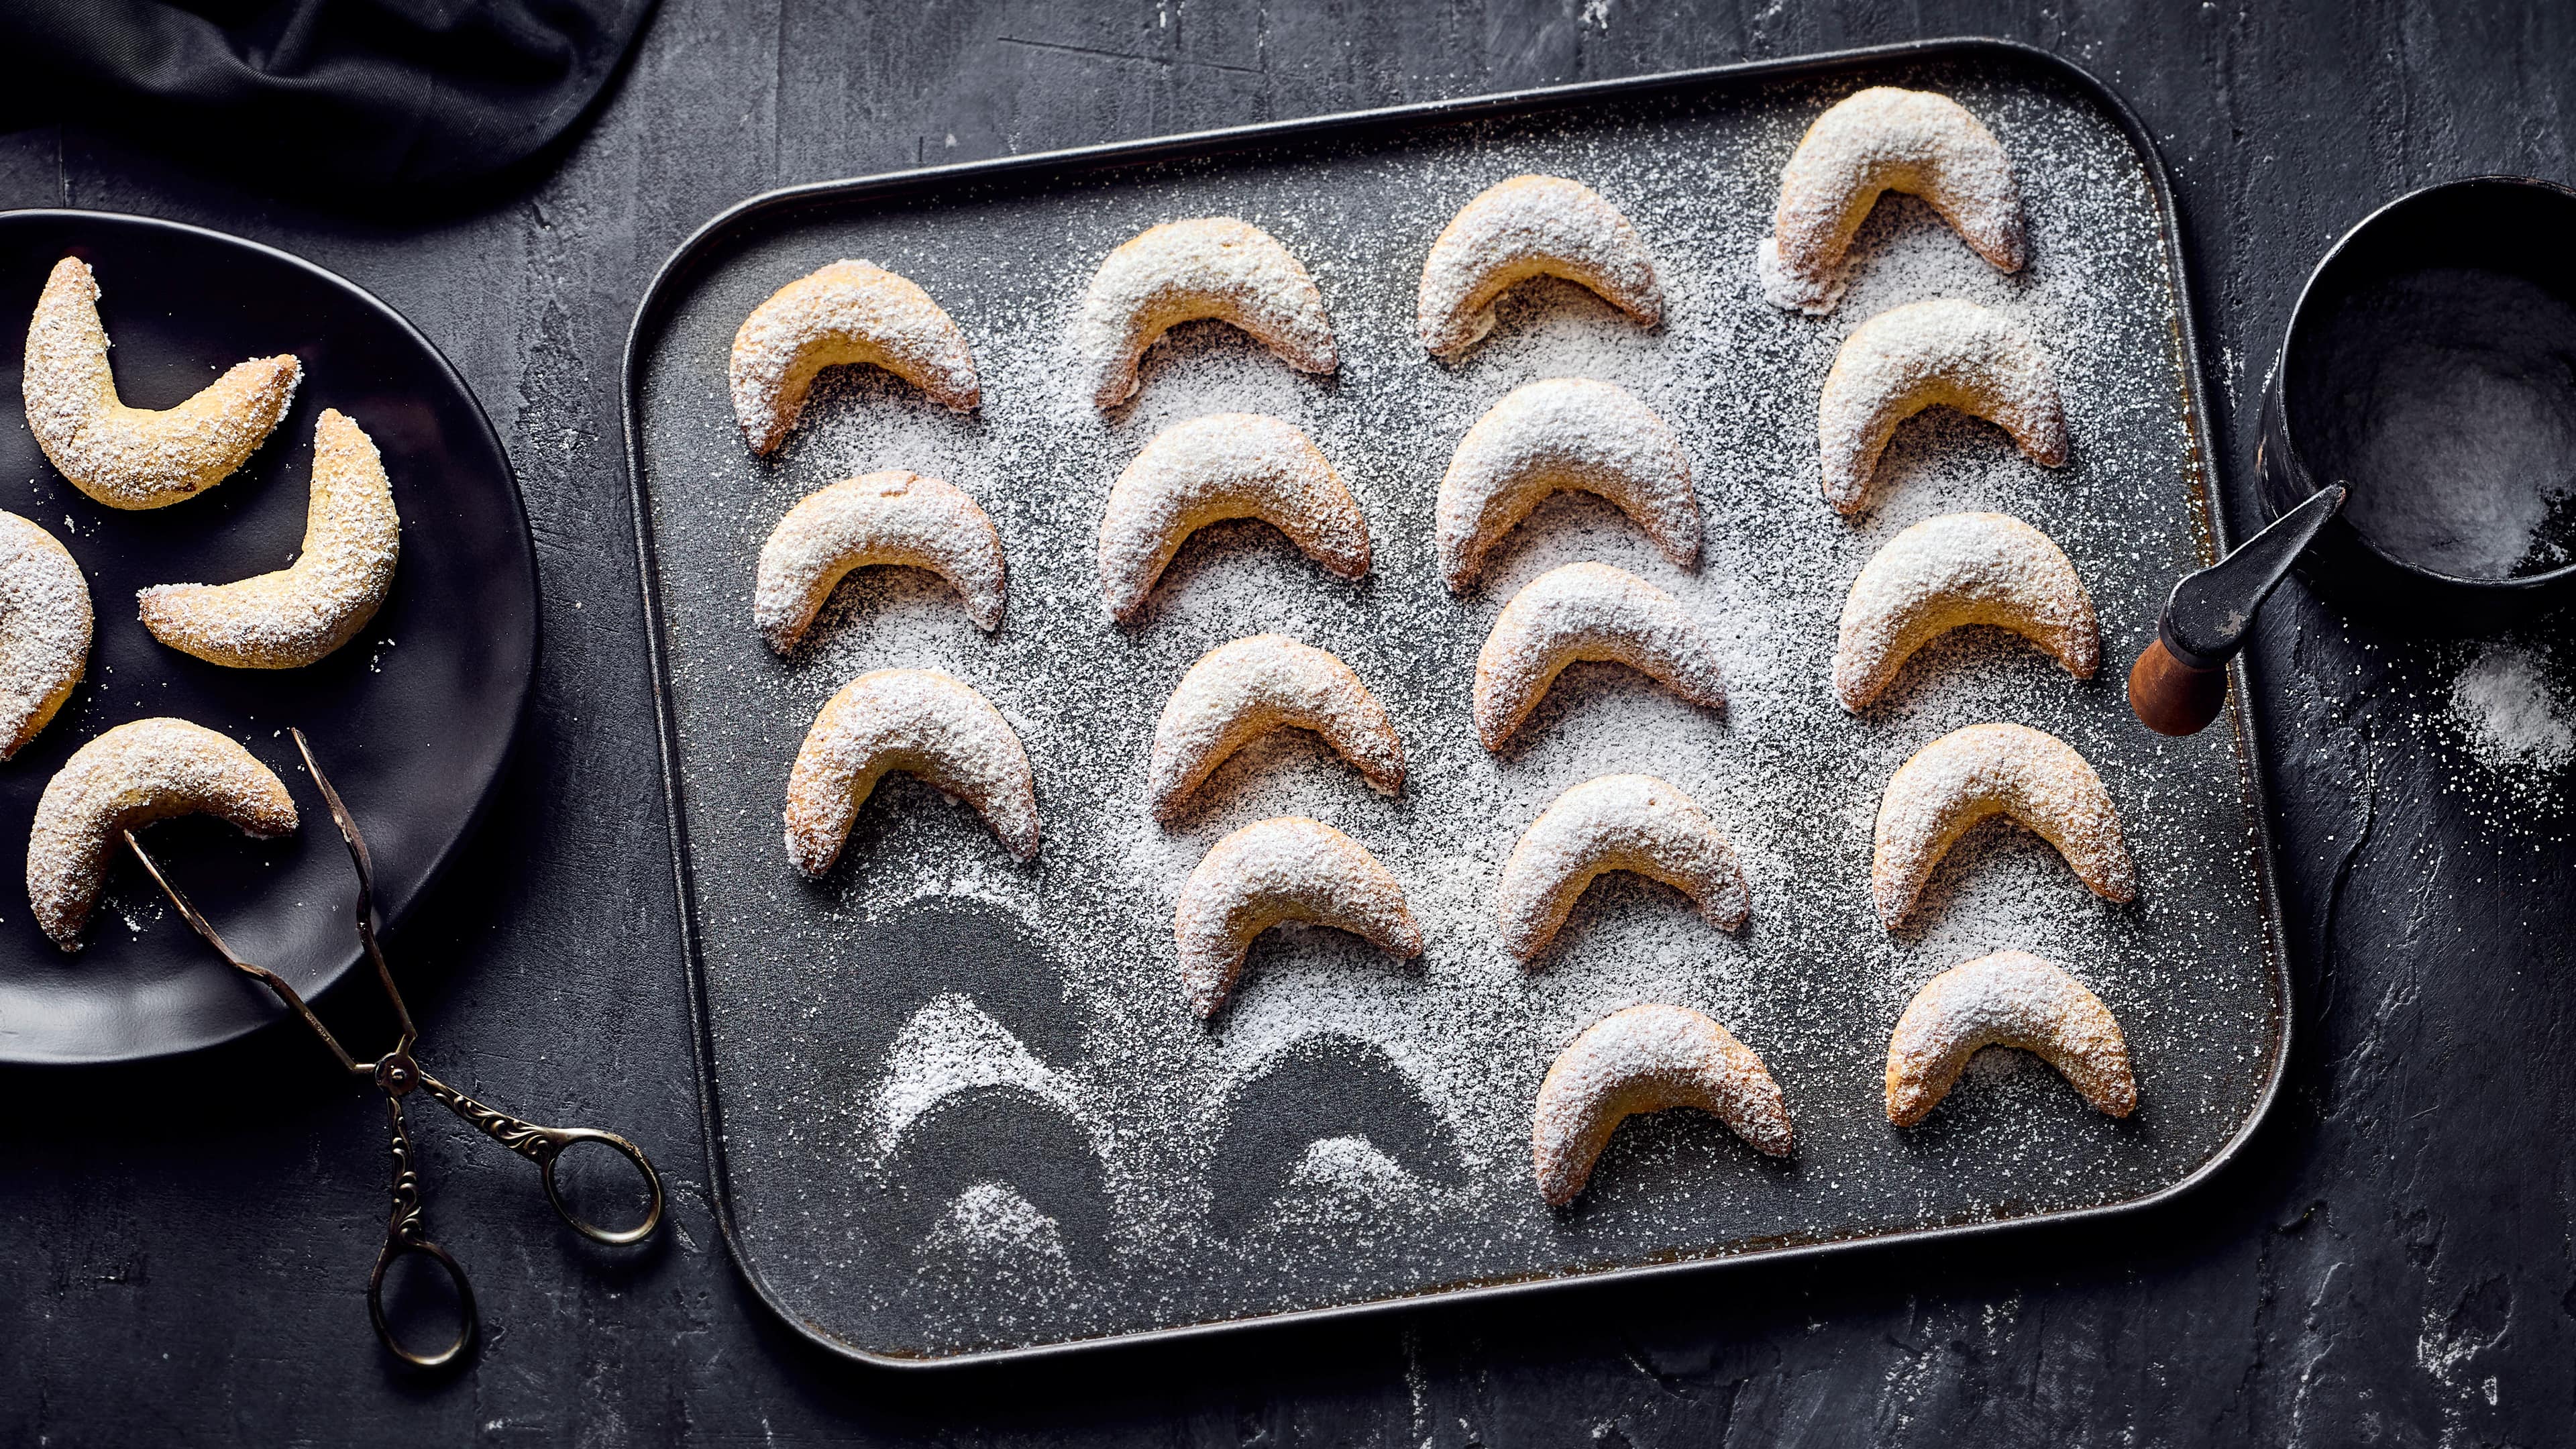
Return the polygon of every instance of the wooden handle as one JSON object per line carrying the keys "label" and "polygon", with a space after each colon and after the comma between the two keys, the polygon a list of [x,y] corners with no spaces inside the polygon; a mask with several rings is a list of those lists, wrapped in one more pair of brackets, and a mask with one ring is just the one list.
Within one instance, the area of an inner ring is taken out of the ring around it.
{"label": "wooden handle", "polygon": [[2132,711],[2149,729],[2166,736],[2189,736],[2206,727],[2216,716],[2225,702],[2227,680],[2224,668],[2194,669],[2181,664],[2157,638],[2141,653],[2129,674],[2128,691]]}

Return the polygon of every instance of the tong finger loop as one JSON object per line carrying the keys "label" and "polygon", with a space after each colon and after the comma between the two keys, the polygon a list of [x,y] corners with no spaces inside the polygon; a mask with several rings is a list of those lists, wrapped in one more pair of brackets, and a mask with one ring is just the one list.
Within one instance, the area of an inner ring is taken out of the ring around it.
{"label": "tong finger loop", "polygon": [[[621,1246],[642,1242],[656,1231],[665,1211],[665,1193],[657,1172],[643,1150],[621,1135],[595,1128],[553,1129],[545,1155],[540,1158],[544,1191],[560,1217],[584,1237],[604,1245]],[[626,1159],[636,1170],[650,1198],[643,1221],[625,1230],[611,1230],[587,1220],[565,1202],[558,1188],[557,1163],[566,1150],[582,1142],[599,1142]]]}
{"label": "tong finger loop", "polygon": [[[479,1320],[472,1289],[461,1267],[447,1251],[426,1239],[388,1238],[373,1269],[367,1295],[370,1317],[379,1340],[388,1351],[406,1363],[419,1368],[437,1368],[458,1359],[471,1345],[477,1332]],[[436,1263],[446,1274],[456,1294],[461,1321],[456,1338],[444,1348],[428,1353],[419,1352],[401,1342],[386,1314],[383,1297],[387,1273],[396,1260],[407,1255],[423,1256]]]}
{"label": "tong finger loop", "polygon": [[[470,1282],[453,1256],[427,1238],[419,1181],[398,1096],[387,1096],[394,1173],[387,1236],[371,1275],[367,1296],[370,1319],[382,1345],[396,1357],[416,1367],[435,1368],[455,1360],[471,1346],[480,1322]],[[455,1340],[436,1352],[422,1353],[401,1342],[384,1308],[384,1284],[392,1264],[406,1255],[424,1256],[439,1265],[457,1295],[460,1324]]]}
{"label": "tong finger loop", "polygon": [[[417,1074],[420,1087],[489,1137],[540,1166],[546,1197],[565,1223],[583,1236],[604,1245],[623,1246],[643,1241],[656,1231],[665,1209],[664,1191],[656,1170],[641,1148],[617,1133],[587,1128],[554,1128],[526,1122],[482,1103],[425,1072]],[[610,1229],[586,1219],[567,1203],[558,1189],[557,1162],[568,1149],[585,1142],[599,1142],[626,1159],[636,1170],[649,1199],[646,1213],[641,1223],[627,1229]]]}

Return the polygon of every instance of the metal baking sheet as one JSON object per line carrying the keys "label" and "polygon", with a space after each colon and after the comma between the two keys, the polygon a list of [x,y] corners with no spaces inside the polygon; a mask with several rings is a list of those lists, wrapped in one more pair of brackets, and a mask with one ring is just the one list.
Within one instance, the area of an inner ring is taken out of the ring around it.
{"label": "metal baking sheet", "polygon": [[[2287,991],[2248,721],[2169,742],[2129,719],[2120,684],[2172,580],[2221,545],[2174,214],[2154,148],[2114,96],[2064,61],[2002,42],[1958,41],[1516,95],[810,187],[751,200],[709,224],[668,262],[641,307],[627,354],[627,421],[708,1131],[735,1261],[783,1318],[831,1349],[874,1362],[947,1362],[2000,1226],[2146,1205],[2210,1173],[2261,1118],[2286,1054]],[[1824,320],[1770,308],[1751,265],[1789,149],[1824,105],[1875,82],[1954,94],[2014,152],[2034,236],[2031,266],[2008,277],[1975,260],[1919,201],[1889,197],[1863,232],[1851,295]],[[1709,539],[1695,570],[1673,567],[1603,504],[1560,496],[1515,534],[1482,591],[1453,600],[1436,577],[1429,527],[1440,470],[1467,423],[1519,382],[1568,373],[1620,381],[1676,425],[1691,456]],[[1832,703],[1826,673],[1843,594],[1869,553],[1911,521],[1964,507],[2015,512],[2059,540],[2091,588],[2105,631],[2101,677],[2076,683],[2029,648],[1973,630],[1934,647],[1866,717]],[[1118,470],[1162,426],[1220,409],[1279,413],[1311,434],[1365,506],[1377,565],[1358,586],[1326,577],[1260,524],[1208,529],[1176,561],[1142,626],[1109,623],[1093,563],[1099,509]],[[813,711],[857,672],[902,664],[943,668],[982,690],[1018,730],[1034,762],[1047,841],[1034,866],[1014,865],[970,813],[901,776],[879,788],[828,881],[802,880],[779,840],[784,777]],[[1846,522],[1817,499],[1814,398],[1843,335],[1878,310],[1926,295],[1961,295],[2010,312],[2056,359],[2075,443],[2071,467],[2033,467],[1991,426],[1936,412],[1900,432],[1869,515]],[[2036,838],[1998,823],[1962,842],[1919,929],[1887,934],[1868,908],[1869,823],[1888,772],[1931,737],[1993,717],[2050,729],[2093,759],[2122,810],[2144,897],[2127,908],[2090,898]],[[1067,366],[1065,324],[1100,256],[1148,224],[1211,213],[1241,216],[1275,233],[1318,277],[1343,349],[1337,375],[1306,378],[1215,323],[1178,330],[1148,357],[1140,400],[1100,417]],[[1600,1014],[1648,998],[1706,1009],[1768,1060],[1797,1122],[1795,1155],[1761,1160],[1697,1112],[1632,1119],[1571,1212],[1545,1209],[1529,1181],[1528,1109],[1553,1054]],[[794,441],[767,462],[742,448],[724,383],[733,329],[775,287],[837,257],[866,257],[919,281],[963,326],[985,380],[981,411],[952,416],[878,373],[828,374]],[[1255,946],[1248,986],[1211,1027],[1193,1019],[1174,980],[1168,916],[1180,881],[1224,831],[1284,812],[1318,815],[1368,845],[1406,886],[1429,941],[1422,961],[1399,964],[1334,931],[1281,929]],[[1618,877],[1595,887],[1546,962],[1524,970],[1497,943],[1489,894],[1518,831],[1570,784],[1619,769],[1664,775],[1716,813],[1748,863],[1755,918],[1740,936],[1716,932],[1664,888]],[[1000,525],[1011,569],[1007,622],[982,636],[929,575],[869,570],[846,585],[797,656],[774,656],[747,618],[758,546],[797,497],[846,475],[894,466],[945,477],[975,495]],[[2101,1118],[2025,1054],[1989,1051],[1927,1126],[1891,1130],[1879,1105],[1886,1034],[1913,990],[1941,968],[2007,946],[2041,951],[2094,985],[2127,1027],[2144,1103],[2127,1122]],[[1659,259],[1670,315],[1640,330],[1571,285],[1534,283],[1505,300],[1497,332],[1457,367],[1431,362],[1411,337],[1415,281],[1431,236],[1476,191],[1523,170],[1580,178],[1626,211]],[[1270,630],[1335,651],[1389,704],[1412,768],[1401,797],[1377,797],[1303,735],[1258,743],[1213,777],[1199,807],[1167,831],[1139,799],[1151,723],[1179,674],[1206,648]],[[1609,665],[1571,670],[1508,755],[1487,755],[1468,723],[1473,654],[1510,591],[1548,566],[1587,556],[1629,567],[1675,593],[1723,639],[1733,706],[1708,715]]]}

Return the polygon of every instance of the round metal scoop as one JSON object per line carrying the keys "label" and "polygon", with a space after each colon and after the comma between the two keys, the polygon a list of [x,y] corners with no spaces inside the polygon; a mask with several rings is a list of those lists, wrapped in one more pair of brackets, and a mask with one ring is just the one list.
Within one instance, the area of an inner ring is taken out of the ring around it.
{"label": "round metal scoop", "polygon": [[2551,182],[2494,175],[2440,184],[2392,201],[2354,227],[2326,253],[2304,287],[2264,390],[2257,489],[2274,523],[2220,564],[2178,584],[2153,642],[2131,673],[2131,703],[2143,722],[2165,734],[2188,734],[2206,725],[2224,701],[2223,666],[2242,643],[2256,607],[2287,569],[2345,608],[2408,629],[2458,633],[2486,630],[2576,598],[2576,276],[2567,239],[2576,233],[2576,191]]}

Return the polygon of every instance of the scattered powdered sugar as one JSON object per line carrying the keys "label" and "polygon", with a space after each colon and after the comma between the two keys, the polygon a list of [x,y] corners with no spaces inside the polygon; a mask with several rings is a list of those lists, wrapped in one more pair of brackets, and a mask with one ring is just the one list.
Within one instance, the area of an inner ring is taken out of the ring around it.
{"label": "scattered powdered sugar", "polygon": [[890,1153],[914,1120],[956,1094],[978,1087],[1007,1086],[1029,1091],[1061,1107],[1069,1107],[1071,1095],[1059,1076],[966,996],[952,993],[934,997],[907,1020],[888,1052],[884,1076],[872,1095],[879,1120],[879,1154]]}
{"label": "scattered powdered sugar", "polygon": [[2467,731],[2473,752],[2500,769],[2557,770],[2576,762],[2576,710],[2552,688],[2545,673],[2549,659],[2534,647],[2514,642],[2499,642],[2485,646],[2452,685],[2451,707]]}
{"label": "scattered powdered sugar", "polygon": [[1455,358],[1494,328],[1493,300],[1506,287],[1542,273],[1579,282],[1650,327],[1661,319],[1662,297],[1653,263],[1632,224],[1594,190],[1565,178],[1524,175],[1494,185],[1463,206],[1436,238],[1422,267],[1417,299],[1417,323],[1422,345],[1436,355]]}
{"label": "scattered powdered sugar", "polygon": [[[742,1242],[799,1313],[866,1346],[917,1352],[1084,1337],[1646,1261],[2123,1201],[2180,1180],[2219,1149],[2259,1091],[2277,1029],[2237,763],[2225,730],[2168,742],[2131,723],[2114,680],[2077,681],[2029,645],[1980,628],[1934,639],[1857,718],[1830,687],[1839,615],[1862,565],[1908,525],[1942,513],[2008,511],[2055,539],[2095,597],[2116,658],[2142,647],[2164,591],[2199,561],[2171,289],[2147,180],[2119,127],[2075,93],[1908,72],[1961,96],[2016,156],[2034,237],[2025,270],[1998,273],[1918,200],[1889,195],[1858,234],[1843,312],[1821,321],[1771,309],[1749,264],[1797,137],[1839,90],[1798,84],[1714,101],[1442,128],[1381,147],[1124,169],[1046,191],[807,215],[706,272],[645,361],[639,407],[713,1062]],[[828,877],[803,881],[777,840],[787,769],[818,708],[855,675],[890,667],[944,670],[988,699],[1027,747],[1046,835],[1035,864],[1016,866],[974,815],[900,775],[881,783]],[[1495,542],[1474,589],[1449,593],[1434,540],[1440,478],[1470,426],[1517,386],[1567,376],[1617,384],[1669,425],[1687,457],[1705,538],[1687,567],[1600,497],[1558,492]],[[1889,306],[1944,295],[1978,302],[2040,343],[2064,393],[2071,466],[2034,468],[1994,426],[1933,409],[1897,430],[1863,514],[1841,518],[1820,498],[1816,397],[1844,335]],[[1927,740],[1998,718],[2047,729],[2099,767],[2133,851],[2142,899],[2124,908],[2096,899],[2043,840],[1999,822],[1962,838],[1901,932],[1877,925],[1868,884],[1872,821],[1890,773]],[[1337,579],[1266,523],[1199,528],[1124,625],[1103,612],[1099,528],[1113,483],[1164,429],[1218,412],[1271,415],[1310,437],[1358,503],[1373,550],[1365,578]],[[732,330],[777,278],[862,250],[920,280],[966,330],[987,385],[981,411],[959,416],[874,370],[826,373],[796,434],[766,462],[744,452],[719,373]],[[1881,1103],[1888,1031],[1922,982],[1965,959],[2029,949],[2096,989],[2136,1049],[2144,1128],[2103,1119],[2044,1070],[1977,1082],[1908,1134],[1888,1128]],[[1318,379],[1220,323],[1178,326],[1147,354],[1133,405],[1103,414],[1064,342],[1098,260],[1157,221],[1239,215],[1284,241],[1330,302],[1340,370]],[[1549,1211],[1531,1181],[1531,1105],[1550,1064],[1587,1025],[1647,1001],[1705,1012],[1760,1058],[1780,1086],[1798,1146],[1775,1162],[1687,1111],[1633,1120],[1571,1213]],[[904,568],[855,573],[783,660],[751,624],[757,551],[796,499],[838,478],[892,467],[949,480],[993,517],[1011,569],[1004,626],[985,636],[941,581]],[[1662,271],[1664,321],[1646,329],[1578,285],[1542,276],[1503,295],[1492,333],[1453,365],[1427,359],[1415,329],[1420,265],[1438,228],[1478,192],[1524,171],[1581,180],[1633,221]],[[1495,886],[1523,830],[1571,787],[1610,774],[1654,775],[1697,802],[1732,844],[1751,904],[1741,933],[1723,932],[1673,888],[1621,873],[1593,884],[1535,967],[1513,958],[1496,923]],[[1236,828],[1290,815],[1340,830],[1394,878],[1423,944],[1409,960],[1333,928],[1281,925],[1254,940],[1233,997],[1203,1025],[1180,979],[1172,917],[1191,873]],[[1404,788],[1386,797],[1317,737],[1294,729],[1253,738],[1160,822],[1147,794],[1154,725],[1179,682],[1208,650],[1266,633],[1330,651],[1386,706],[1404,750]],[[1582,562],[1619,568],[1667,597],[1726,689],[1723,712],[1612,662],[1568,666],[1497,755],[1476,734],[1475,663],[1506,604],[1550,570]],[[881,1157],[888,1057],[925,1003],[956,994],[1007,1030],[1055,1086],[1014,1090],[958,1139],[925,1114]],[[1004,1181],[1058,1224],[1075,1290],[914,1271],[938,1210],[978,1181]],[[1359,1137],[1421,1187],[1397,1208],[1328,1211],[1314,1144]],[[922,924],[944,910],[982,924],[965,945]],[[1341,1043],[1330,1072],[1281,1075],[1320,1043]]]}

